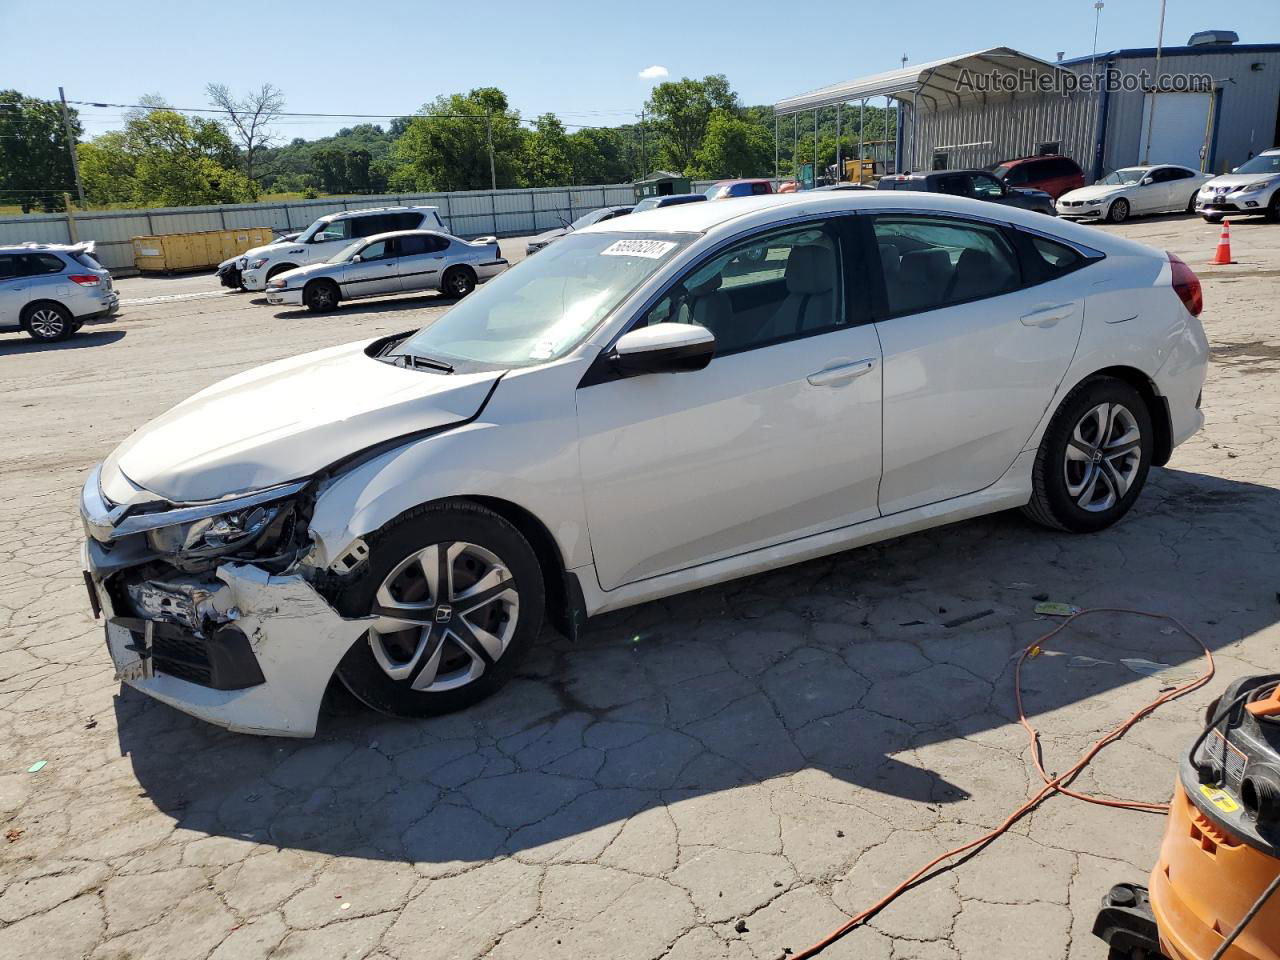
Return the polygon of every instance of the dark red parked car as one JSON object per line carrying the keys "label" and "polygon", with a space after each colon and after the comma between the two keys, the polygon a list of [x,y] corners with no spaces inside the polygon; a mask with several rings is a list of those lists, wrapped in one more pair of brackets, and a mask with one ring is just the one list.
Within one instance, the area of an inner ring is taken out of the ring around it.
{"label": "dark red parked car", "polygon": [[1085,186],[1084,173],[1079,165],[1068,157],[1057,155],[1043,155],[1003,161],[992,169],[993,174],[1010,187],[1039,190],[1050,194],[1055,200],[1064,193]]}

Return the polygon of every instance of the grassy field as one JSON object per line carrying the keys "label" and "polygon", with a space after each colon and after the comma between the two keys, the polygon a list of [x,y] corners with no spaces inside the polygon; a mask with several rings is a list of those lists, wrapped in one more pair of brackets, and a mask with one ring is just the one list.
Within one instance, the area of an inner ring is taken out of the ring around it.
{"label": "grassy field", "polygon": [[[308,199],[300,192],[263,193],[256,202],[261,203],[279,203],[297,201]],[[129,204],[114,204],[98,205],[90,204],[87,210],[116,210],[145,209],[148,207]],[[20,216],[24,213],[19,205],[0,205],[0,217]],[[351,194],[344,194],[330,195],[320,194],[313,199],[322,199],[329,196],[350,198]],[[33,211],[34,214],[41,211]]]}

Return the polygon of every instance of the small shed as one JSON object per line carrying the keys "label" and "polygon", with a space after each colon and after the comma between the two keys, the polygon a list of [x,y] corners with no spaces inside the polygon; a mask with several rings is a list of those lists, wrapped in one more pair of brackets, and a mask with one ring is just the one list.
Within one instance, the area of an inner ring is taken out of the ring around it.
{"label": "small shed", "polygon": [[637,202],[647,197],[680,194],[687,194],[691,192],[691,182],[689,178],[677,173],[666,171],[654,171],[648,177],[634,182],[634,195]]}

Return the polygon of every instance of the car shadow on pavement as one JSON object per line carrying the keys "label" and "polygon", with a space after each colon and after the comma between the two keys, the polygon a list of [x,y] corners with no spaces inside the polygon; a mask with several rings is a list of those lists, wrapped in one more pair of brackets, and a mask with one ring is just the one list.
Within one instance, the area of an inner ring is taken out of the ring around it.
{"label": "car shadow on pavement", "polygon": [[66,340],[53,342],[41,342],[33,340],[23,334],[20,340],[16,335],[13,339],[0,338],[0,356],[38,353],[99,347],[120,341],[126,336],[126,331],[117,329],[101,331],[95,330],[79,332]]}
{"label": "car shadow on pavement", "polygon": [[[1055,535],[1013,514],[1000,514],[882,543],[600,617],[575,646],[548,632],[508,688],[464,713],[414,722],[378,717],[342,695],[331,696],[315,741],[258,738],[224,732],[125,689],[115,700],[121,749],[152,802],[186,830],[332,854],[410,861],[432,876],[505,854],[590,861],[617,839],[629,818],[663,808],[677,826],[701,810],[698,829],[732,831],[733,823],[704,824],[759,812],[831,823],[935,822],[939,816],[981,824],[992,815],[972,797],[996,781],[1030,786],[1014,701],[1013,668],[1017,653],[1060,622],[1033,613],[1038,597],[1089,607],[1123,607],[1174,616],[1221,654],[1216,682],[1136,729],[1130,738],[1172,750],[1192,737],[1204,705],[1231,676],[1262,670],[1221,649],[1276,622],[1275,542],[1280,533],[1280,493],[1271,488],[1176,470],[1154,470],[1137,507],[1121,525],[1096,536]],[[1167,622],[1108,612],[1080,619],[1028,663],[1022,684],[1029,714],[1061,763],[1163,688],[1195,675],[1203,663],[1200,647]]]}

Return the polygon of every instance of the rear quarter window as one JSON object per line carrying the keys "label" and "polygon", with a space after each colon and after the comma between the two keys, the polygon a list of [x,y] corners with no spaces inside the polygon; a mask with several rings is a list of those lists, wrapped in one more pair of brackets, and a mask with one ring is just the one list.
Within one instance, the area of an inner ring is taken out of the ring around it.
{"label": "rear quarter window", "polygon": [[1021,239],[1020,250],[1027,284],[1043,283],[1064,276],[1088,265],[1102,256],[1090,257],[1065,244],[1041,236],[1018,232]]}
{"label": "rear quarter window", "polygon": [[90,254],[86,252],[76,252],[69,254],[70,258],[85,268],[92,270],[101,270],[105,268]]}

